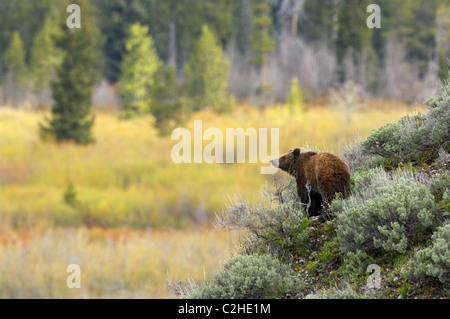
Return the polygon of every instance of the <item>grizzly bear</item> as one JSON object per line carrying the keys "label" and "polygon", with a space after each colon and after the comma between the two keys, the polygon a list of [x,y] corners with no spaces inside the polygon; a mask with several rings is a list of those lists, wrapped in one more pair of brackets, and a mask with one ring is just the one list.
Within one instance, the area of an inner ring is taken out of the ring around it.
{"label": "grizzly bear", "polygon": [[323,153],[309,152],[301,153],[300,149],[298,148],[290,151],[278,159],[271,161],[272,165],[286,172],[295,177],[297,186],[297,192],[300,199],[303,204],[307,205],[308,209],[307,213],[310,217],[322,214],[322,208],[327,208],[328,204],[340,193],[342,198],[347,197],[350,187],[350,170],[346,163],[337,156],[329,153]]}

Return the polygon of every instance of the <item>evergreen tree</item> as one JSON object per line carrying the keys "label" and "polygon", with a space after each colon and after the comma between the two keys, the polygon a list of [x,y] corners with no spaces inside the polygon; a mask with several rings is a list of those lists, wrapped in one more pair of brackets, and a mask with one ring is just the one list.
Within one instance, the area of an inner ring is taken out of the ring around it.
{"label": "evergreen tree", "polygon": [[204,14],[199,16],[204,16],[204,19],[201,23],[201,28],[205,24],[207,24],[215,34],[219,44],[225,46],[230,40],[237,32],[236,29],[233,25],[233,10],[234,6],[233,1],[227,0],[203,0],[203,6]]}
{"label": "evergreen tree", "polygon": [[438,75],[439,78],[442,82],[447,81],[450,79],[450,60],[446,58],[444,54],[440,53],[438,57],[438,64],[439,68]]}
{"label": "evergreen tree", "polygon": [[174,13],[173,17],[177,30],[178,62],[179,66],[183,64],[189,59],[188,54],[201,33],[203,25],[207,25],[214,34],[217,40],[223,47],[229,42],[236,32],[236,26],[233,25],[233,3],[229,0],[191,0],[187,1],[171,0],[174,1],[173,9]]}
{"label": "evergreen tree", "polygon": [[208,108],[220,112],[225,112],[230,110],[233,103],[228,91],[229,86],[228,82],[230,71],[230,64],[227,60],[220,45],[217,44],[215,36],[205,24],[202,29],[202,34],[196,43],[195,43],[188,62],[185,68],[185,89],[188,96],[190,105],[189,109],[193,111]]}
{"label": "evergreen tree", "polygon": [[151,108],[151,96],[148,91],[154,80],[153,76],[158,68],[161,64],[155,49],[154,49],[152,37],[148,34],[148,27],[136,23],[131,26],[130,31],[130,35],[126,43],[126,53],[122,62],[122,68],[119,86],[120,90],[120,95],[123,104],[122,115],[123,118],[131,118],[138,115],[148,113]]}
{"label": "evergreen tree", "polygon": [[50,3],[55,3],[59,6],[64,6],[65,0],[57,0],[23,1],[0,1],[0,56],[9,44],[11,40],[13,32],[18,31],[20,34],[25,52],[30,52],[33,42],[33,38],[41,25],[45,15],[47,13]]}
{"label": "evergreen tree", "polygon": [[439,69],[438,74],[441,81],[449,80],[450,64],[450,4],[450,0],[441,0],[437,13],[437,31],[436,38],[438,54],[438,61]]}
{"label": "evergreen tree", "polygon": [[293,78],[292,80],[290,93],[286,101],[289,107],[289,109],[291,113],[300,112],[304,110],[304,104],[303,91],[298,82],[298,78]]}
{"label": "evergreen tree", "polygon": [[126,53],[126,43],[130,35],[130,28],[133,24],[138,23],[148,26],[155,41],[158,52],[165,58],[167,54],[167,46],[169,34],[169,27],[171,16],[169,5],[173,0],[160,1],[158,0],[93,0],[97,7],[99,24],[101,31],[105,38],[103,50],[105,55],[105,59],[103,67],[103,74],[111,81],[116,82],[119,80],[121,73],[123,58]]}
{"label": "evergreen tree", "polygon": [[253,9],[253,31],[250,36],[250,44],[252,56],[251,55],[250,62],[260,69],[263,68],[270,54],[274,50],[275,42],[270,35],[272,24],[272,20],[270,16],[271,9],[268,0],[256,0]]}
{"label": "evergreen tree", "polygon": [[7,81],[15,87],[24,87],[27,83],[27,79],[28,69],[25,60],[26,53],[23,46],[23,42],[19,33],[17,31],[13,33],[11,41],[9,45],[4,54],[4,66],[7,72],[8,76]]}
{"label": "evergreen tree", "polygon": [[363,48],[370,44],[372,30],[366,27],[367,14],[366,9],[370,1],[366,0],[346,0],[341,2],[339,9],[338,22],[338,32],[336,42],[336,52],[339,64],[341,63],[346,54],[351,50],[353,51],[353,55],[358,55],[362,52]]}
{"label": "evergreen tree", "polygon": [[161,135],[168,134],[182,122],[182,115],[183,105],[181,101],[181,93],[179,88],[176,83],[176,77],[174,68],[161,65],[156,72],[154,77],[154,81],[150,88],[150,93],[153,101],[151,109],[151,113],[155,118],[155,122],[154,126],[158,129]]}
{"label": "evergreen tree", "polygon": [[424,76],[427,70],[428,60],[435,55],[436,45],[436,21],[438,6],[438,0],[411,0],[407,1],[401,1],[398,6],[396,13],[395,19],[391,25],[392,29],[399,39],[406,42],[407,57],[410,62],[412,62],[419,68],[420,76]]}
{"label": "evergreen tree", "polygon": [[237,48],[242,53],[248,52],[249,44],[249,37],[251,33],[252,25],[252,7],[250,1],[233,0],[234,5],[232,14],[233,20],[232,24],[235,30],[235,41]]}
{"label": "evergreen tree", "polygon": [[303,6],[304,13],[300,22],[300,29],[308,40],[313,41],[318,41],[322,40],[328,44],[332,44],[336,37],[337,26],[336,21],[338,4],[338,0],[324,0],[320,1],[314,0],[305,0]]}
{"label": "evergreen tree", "polygon": [[[352,60],[355,65],[362,64],[366,64],[369,68],[378,62],[372,45],[372,30],[366,26],[367,14],[366,9],[370,2],[369,0],[345,0],[340,3],[338,18],[338,28],[337,37],[335,43],[336,53],[338,64],[338,75],[341,82],[346,81],[346,71],[343,64],[346,55]],[[370,86],[374,86],[374,84],[370,82]],[[369,82],[373,81],[369,78]]]}
{"label": "evergreen tree", "polygon": [[378,29],[376,28],[372,29],[372,45],[380,59],[384,59],[385,45],[386,47],[388,37],[393,35],[396,29],[395,22],[398,19],[397,14],[399,10],[400,5],[403,0],[378,0],[377,3],[381,9],[381,19],[382,27]]}
{"label": "evergreen tree", "polygon": [[266,82],[266,74],[265,65],[270,55],[273,51],[275,46],[275,41],[271,36],[272,23],[270,1],[268,0],[255,0],[252,8],[253,14],[253,30],[249,37],[251,55],[249,62],[255,66],[259,72],[260,78],[260,82],[256,89],[255,93],[263,99],[255,103],[259,104],[262,102],[263,105],[267,100],[267,93],[273,88],[268,84]]}
{"label": "evergreen tree", "polygon": [[44,89],[50,87],[51,81],[54,77],[57,66],[61,63],[62,53],[60,49],[56,47],[53,38],[58,36],[59,29],[53,26],[58,23],[58,11],[53,7],[45,17],[43,25],[36,35],[34,41],[30,61],[30,66],[34,79],[34,89],[36,92],[40,92]]}
{"label": "evergreen tree", "polygon": [[84,0],[80,0],[76,3],[81,7],[82,17],[81,29],[71,29],[66,26],[65,21],[61,25],[61,34],[55,40],[55,44],[63,53],[62,63],[57,69],[57,78],[52,84],[53,97],[55,102],[52,108],[52,119],[46,118],[47,123],[41,124],[41,137],[53,136],[57,142],[72,141],[79,144],[87,144],[94,141],[91,131],[94,121],[94,116],[90,114],[91,108],[91,100],[93,88],[98,78],[98,73],[96,69],[99,59],[97,46],[100,38],[100,33],[96,26],[92,10]]}
{"label": "evergreen tree", "polygon": [[149,27],[149,33],[153,39],[155,48],[158,55],[163,61],[167,61],[172,52],[169,52],[170,24],[175,28],[177,65],[182,65],[188,60],[188,56],[193,44],[200,34],[203,24],[208,24],[217,37],[219,42],[224,46],[230,42],[240,30],[239,25],[235,24],[235,2],[240,0],[192,0],[186,1],[168,0],[92,0],[98,6],[99,25],[106,39],[104,50],[106,58],[103,73],[114,82],[119,79],[122,60],[126,51],[125,46],[129,28],[132,24],[138,22]]}

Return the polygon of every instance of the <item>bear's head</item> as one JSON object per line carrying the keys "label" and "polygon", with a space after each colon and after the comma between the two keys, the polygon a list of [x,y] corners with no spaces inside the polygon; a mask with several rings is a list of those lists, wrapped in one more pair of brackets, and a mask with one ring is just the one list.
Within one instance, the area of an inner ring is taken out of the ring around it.
{"label": "bear's head", "polygon": [[301,149],[297,148],[293,150],[290,150],[285,154],[278,159],[272,160],[271,159],[271,164],[275,167],[279,168],[284,171],[292,175],[295,174],[295,170],[297,169],[297,164],[298,160],[300,157],[300,150]]}

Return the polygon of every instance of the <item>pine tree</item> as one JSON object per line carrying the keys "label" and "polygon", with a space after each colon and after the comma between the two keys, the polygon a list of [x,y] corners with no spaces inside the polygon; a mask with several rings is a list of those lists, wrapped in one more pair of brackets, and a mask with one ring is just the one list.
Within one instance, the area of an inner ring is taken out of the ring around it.
{"label": "pine tree", "polygon": [[338,1],[334,0],[324,0],[320,1],[314,0],[305,0],[303,6],[304,13],[300,22],[300,28],[307,39],[311,41],[319,41],[321,40],[328,44],[332,44],[335,39],[337,27],[335,21],[335,17],[337,17],[337,7]]}
{"label": "pine tree", "polygon": [[51,0],[31,1],[0,1],[0,55],[2,55],[9,44],[14,31],[18,31],[20,34],[25,52],[31,52],[33,38],[41,25],[50,4],[51,3],[57,4],[58,6],[62,7],[66,1],[56,0]]}
{"label": "pine tree", "polygon": [[270,34],[272,26],[272,20],[270,16],[271,9],[268,0],[256,0],[253,6],[253,31],[250,35],[250,39],[251,57],[249,62],[253,64],[261,71],[261,84],[264,85],[265,83],[264,66],[270,55],[273,51],[275,46],[275,42],[272,38]]}
{"label": "pine tree", "polygon": [[155,118],[155,122],[154,126],[158,129],[161,135],[164,135],[169,133],[181,123],[182,119],[183,104],[182,104],[180,88],[176,85],[176,76],[174,68],[161,65],[156,72],[154,77],[154,81],[150,88],[150,93],[153,101],[151,109],[151,113]]}
{"label": "pine tree", "polygon": [[177,65],[184,65],[193,44],[200,34],[203,24],[208,24],[217,37],[218,41],[224,46],[232,40],[239,28],[235,23],[234,1],[249,2],[248,0],[192,0],[186,1],[168,0],[92,0],[98,7],[99,22],[103,33],[106,39],[104,50],[106,58],[104,69],[104,73],[113,83],[119,79],[121,62],[126,51],[125,46],[129,28],[132,24],[138,22],[149,27],[149,33],[152,37],[156,51],[161,60],[167,61],[174,51],[170,52],[168,44],[170,40],[170,25],[174,25],[176,38],[176,49]]}
{"label": "pine tree", "polygon": [[148,33],[148,27],[136,23],[131,26],[129,38],[126,43],[126,52],[122,64],[121,76],[119,85],[120,89],[120,95],[123,104],[122,115],[123,118],[131,118],[138,115],[148,113],[151,108],[151,96],[148,91],[154,80],[153,76],[161,64],[157,54],[153,46],[153,42],[152,38]]}
{"label": "pine tree", "polygon": [[[347,80],[347,71],[344,67],[344,58],[349,57],[354,64],[366,64],[369,69],[377,63],[374,49],[372,46],[372,30],[366,26],[367,14],[366,9],[370,2],[369,0],[346,0],[341,2],[339,8],[337,37],[335,43],[336,54],[338,63],[338,74],[340,82],[345,82]],[[373,81],[369,78],[368,83]],[[371,73],[366,71],[367,74]],[[368,85],[374,85],[371,83]]]}
{"label": "pine tree", "polygon": [[447,81],[450,79],[450,60],[447,59],[444,54],[440,53],[438,57],[438,64],[439,68],[438,75],[439,78],[442,82]]}
{"label": "pine tree", "polygon": [[407,57],[409,61],[413,63],[419,68],[419,72],[421,77],[425,76],[427,69],[429,58],[435,55],[436,45],[436,20],[438,8],[438,0],[409,0],[400,2],[397,8],[395,20],[391,26],[394,32],[400,39],[406,42]]}
{"label": "pine tree", "polygon": [[190,58],[187,55],[191,50],[199,35],[202,31],[202,28],[205,23],[214,34],[218,42],[224,47],[231,39],[235,33],[236,27],[233,23],[233,2],[230,0],[191,0],[187,1],[171,0],[173,3],[173,17],[177,32],[178,62],[180,66]]}
{"label": "pine tree", "polygon": [[51,84],[55,103],[52,108],[52,119],[46,118],[47,123],[41,124],[41,138],[52,136],[57,142],[72,141],[78,144],[87,144],[94,141],[91,131],[95,119],[91,113],[91,100],[93,88],[98,78],[97,66],[99,59],[97,46],[99,42],[100,33],[96,26],[92,10],[85,1],[79,0],[82,16],[82,24],[80,29],[69,29],[64,22],[61,26],[61,34],[55,40],[55,44],[63,53],[63,59],[61,64],[57,69],[57,79]]}
{"label": "pine tree", "polygon": [[341,2],[339,9],[338,22],[338,32],[336,42],[336,52],[339,64],[341,63],[348,52],[352,50],[354,55],[360,54],[363,48],[369,44],[371,39],[372,29],[367,28],[366,23],[367,16],[366,9],[370,1],[366,0],[346,0]]}
{"label": "pine tree", "polygon": [[290,113],[300,112],[304,110],[304,104],[303,91],[298,82],[298,78],[293,78],[292,80],[290,93],[286,101],[289,107]]}
{"label": "pine tree", "polygon": [[251,33],[252,25],[252,7],[250,1],[232,0],[234,5],[232,14],[233,18],[233,25],[235,30],[235,41],[237,49],[242,53],[248,52],[249,44],[249,37]]}
{"label": "pine tree", "polygon": [[57,66],[61,63],[62,55],[61,50],[56,47],[53,40],[54,37],[58,36],[59,29],[54,27],[55,23],[58,21],[57,17],[58,13],[55,8],[51,8],[50,12],[45,17],[43,25],[36,35],[33,43],[33,47],[31,52],[30,65],[34,79],[34,89],[36,92],[40,92],[44,89],[50,87],[51,80],[54,78]]}
{"label": "pine tree", "polygon": [[105,40],[103,51],[105,56],[105,62],[103,66],[103,73],[110,81],[115,83],[120,81],[121,72],[123,60],[126,53],[126,43],[130,35],[129,29],[135,22],[149,27],[149,32],[153,39],[155,47],[160,58],[167,59],[168,55],[169,27],[173,14],[169,5],[176,0],[92,0],[98,9],[98,22]]}
{"label": "pine tree", "polygon": [[215,36],[205,24],[202,29],[202,34],[196,43],[195,43],[188,62],[185,68],[185,88],[190,104],[189,110],[194,111],[208,108],[219,112],[227,112],[232,108],[233,101],[228,92],[229,85],[228,81],[230,72],[230,64],[227,60],[221,47],[217,44]]}
{"label": "pine tree", "polygon": [[255,0],[252,8],[253,16],[253,30],[249,37],[250,43],[250,51],[251,55],[249,62],[255,66],[259,73],[260,81],[255,91],[256,95],[262,99],[254,103],[260,105],[264,105],[268,99],[268,93],[273,89],[266,81],[266,72],[265,65],[275,47],[275,41],[271,36],[271,31],[273,24],[271,13],[270,0]]}
{"label": "pine tree", "polygon": [[446,4],[445,1],[441,1],[437,13],[436,21],[437,27],[436,37],[438,56],[438,62],[439,68],[438,75],[441,81],[449,81],[450,71],[450,1],[448,0]]}
{"label": "pine tree", "polygon": [[4,54],[4,67],[6,68],[8,76],[8,81],[16,87],[23,87],[27,84],[27,80],[28,70],[25,60],[26,53],[24,49],[23,42],[19,33],[17,31],[13,33],[11,41],[9,45]]}

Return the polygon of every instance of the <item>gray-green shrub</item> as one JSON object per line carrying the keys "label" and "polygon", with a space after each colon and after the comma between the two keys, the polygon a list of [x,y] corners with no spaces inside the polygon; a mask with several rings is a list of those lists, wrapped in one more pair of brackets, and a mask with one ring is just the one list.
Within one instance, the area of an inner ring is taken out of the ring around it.
{"label": "gray-green shrub", "polygon": [[356,291],[355,291],[348,285],[346,288],[342,289],[335,288],[323,290],[316,294],[309,294],[304,298],[307,299],[358,299],[359,297]]}
{"label": "gray-green shrub", "polygon": [[442,204],[445,206],[450,204],[450,189],[447,189],[444,193],[442,199]]}
{"label": "gray-green shrub", "polygon": [[399,162],[409,162],[414,160],[418,160],[418,152],[421,148],[422,136],[419,131],[423,124],[426,116],[419,114],[411,116],[407,115],[403,117],[396,123],[389,123],[373,131],[363,143],[363,148],[366,153],[377,155],[387,158],[391,158],[395,159]]}
{"label": "gray-green shrub", "polygon": [[428,138],[427,146],[437,148],[439,146],[445,149],[450,145],[450,81],[447,81],[439,90],[437,96],[429,99],[425,103],[430,109],[426,116],[426,124],[425,122],[426,129],[423,133],[427,135],[423,138]]}
{"label": "gray-green shrub", "polygon": [[435,196],[436,202],[440,202],[443,200],[444,194],[445,192],[450,190],[450,174],[446,174],[442,173],[431,178],[427,183],[428,187],[433,195]]}
{"label": "gray-green shrub", "polygon": [[370,176],[366,176],[355,188],[349,198],[343,200],[337,199],[330,207],[331,211],[337,216],[337,226],[336,233],[344,252],[361,250],[370,253],[379,251],[384,252],[395,252],[404,253],[411,244],[421,239],[424,233],[433,226],[437,217],[438,207],[435,203],[434,198],[426,186],[415,181],[411,173],[405,172],[390,175],[382,170],[370,170]]}
{"label": "gray-green shrub", "polygon": [[363,139],[359,136],[355,136],[353,140],[348,144],[341,149],[340,152],[344,160],[350,168],[352,175],[361,170],[366,170],[372,168],[374,165],[374,161],[377,156],[363,151]]}
{"label": "gray-green shrub", "polygon": [[408,264],[408,269],[404,272],[404,276],[410,279],[415,280],[425,277],[434,277],[440,280],[444,284],[450,284],[450,223],[447,224],[438,228],[432,236],[432,247],[423,249],[418,251],[413,261]]}
{"label": "gray-green shrub", "polygon": [[367,267],[372,264],[376,264],[376,260],[370,255],[364,251],[358,250],[355,252],[348,252],[346,256],[344,257],[345,271],[346,274],[358,275],[363,276],[361,275],[367,274]]}
{"label": "gray-green shrub", "polygon": [[377,155],[395,160],[397,163],[415,162],[417,163],[430,161],[437,157],[439,150],[448,148],[450,144],[450,84],[448,83],[438,91],[437,96],[426,101],[425,104],[429,107],[429,111],[425,115],[419,113],[412,116],[407,115],[402,118],[396,123],[389,123],[373,131],[363,143],[363,150],[369,154]]}
{"label": "gray-green shrub", "polygon": [[210,283],[195,287],[186,298],[199,299],[251,299],[274,298],[284,294],[283,288],[284,282],[289,280],[290,265],[281,263],[270,255],[267,254],[263,255],[239,255],[227,261],[220,270],[216,272]]}
{"label": "gray-green shrub", "polygon": [[274,256],[281,259],[289,260],[295,252],[306,247],[308,236],[307,229],[311,222],[305,216],[303,205],[297,199],[296,188],[294,179],[289,179],[289,183],[275,184],[273,187],[269,186],[263,190],[261,198],[254,205],[250,205],[246,202],[240,202],[236,201],[227,206],[225,210],[215,216],[215,224],[217,228],[228,229],[245,229],[247,237],[243,237],[240,242],[242,253],[248,254],[259,253],[270,253]]}

